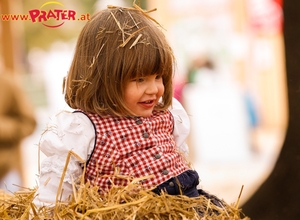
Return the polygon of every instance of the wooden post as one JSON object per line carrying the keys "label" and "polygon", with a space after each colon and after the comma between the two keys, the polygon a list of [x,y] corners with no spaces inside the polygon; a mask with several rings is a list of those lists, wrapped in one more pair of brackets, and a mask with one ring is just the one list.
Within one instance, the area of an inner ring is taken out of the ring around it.
{"label": "wooden post", "polygon": [[288,91],[289,121],[286,137],[280,154],[276,164],[272,172],[268,178],[252,197],[242,206],[243,212],[252,219],[274,220],[291,219],[298,219],[300,215],[299,203],[300,193],[299,189],[300,181],[299,169],[300,165],[300,150],[299,146],[300,138],[299,134],[300,128],[300,91],[299,93],[300,77],[299,73],[300,65],[298,61],[300,58],[300,27],[299,29],[300,15],[299,11],[300,5],[300,0],[283,0],[284,20],[284,30],[285,60],[287,84]]}
{"label": "wooden post", "polygon": [[[13,74],[15,82],[21,86],[21,76],[24,71],[23,65],[20,61],[22,57],[22,51],[23,43],[22,45],[23,35],[23,29],[20,22],[16,21],[8,20],[4,21],[1,16],[0,21],[0,61],[1,59],[0,68],[0,74]],[[0,16],[4,14],[14,14],[21,13],[20,9],[23,3],[19,0],[10,1],[8,0],[0,0]],[[23,159],[21,147],[19,147],[12,152],[14,153],[13,158],[16,171],[19,173],[22,184],[24,183],[25,177]],[[15,5],[12,8],[12,2]]]}
{"label": "wooden post", "polygon": [[[1,53],[0,57],[1,57],[3,61],[4,69],[6,69],[13,73],[15,69],[14,54],[13,37],[12,28],[12,21],[2,21],[1,19],[0,31]],[[0,14],[9,14],[11,10],[10,9],[10,5],[11,1],[7,0],[1,0],[0,3]]]}

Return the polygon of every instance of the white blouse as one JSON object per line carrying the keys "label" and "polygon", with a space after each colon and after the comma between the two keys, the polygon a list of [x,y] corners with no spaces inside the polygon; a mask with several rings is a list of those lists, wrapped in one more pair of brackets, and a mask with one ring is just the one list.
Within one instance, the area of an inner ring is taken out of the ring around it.
{"label": "white blouse", "polygon": [[[34,202],[37,206],[52,205],[56,202],[56,197],[62,174],[64,170],[67,158],[70,151],[72,151],[82,159],[82,161],[75,157],[71,156],[67,166],[62,186],[63,192],[59,194],[59,198],[64,202],[73,191],[72,187],[72,183],[82,175],[82,169],[80,165],[80,162],[88,160],[87,156],[92,152],[95,140],[95,132],[94,127],[89,118],[84,114],[73,114],[72,112],[62,111],[50,118],[50,120],[45,131],[42,135],[40,142],[40,149],[47,157],[42,161],[39,181],[39,185]],[[174,118],[174,129],[173,134],[178,150],[187,156],[188,154],[188,147],[185,142],[186,139],[190,131],[190,123],[188,115],[182,106],[177,100],[173,98],[173,105],[169,109]]]}

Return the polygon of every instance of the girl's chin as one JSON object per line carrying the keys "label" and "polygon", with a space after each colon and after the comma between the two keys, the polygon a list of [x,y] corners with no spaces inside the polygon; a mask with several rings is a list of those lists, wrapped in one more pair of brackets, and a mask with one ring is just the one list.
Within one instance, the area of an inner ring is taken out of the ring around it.
{"label": "girl's chin", "polygon": [[146,114],[138,114],[138,117],[148,117],[152,115],[152,111],[151,113],[146,113],[148,114],[144,113]]}
{"label": "girl's chin", "polygon": [[148,117],[152,115],[153,109],[151,110],[147,110],[135,112],[135,115],[138,117]]}

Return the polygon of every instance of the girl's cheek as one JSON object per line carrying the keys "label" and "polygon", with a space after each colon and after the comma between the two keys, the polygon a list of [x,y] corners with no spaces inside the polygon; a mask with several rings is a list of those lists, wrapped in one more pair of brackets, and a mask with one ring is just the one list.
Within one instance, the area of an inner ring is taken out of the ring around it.
{"label": "girl's cheek", "polygon": [[161,96],[163,95],[165,90],[164,91],[164,86],[162,86],[161,91],[160,97]]}

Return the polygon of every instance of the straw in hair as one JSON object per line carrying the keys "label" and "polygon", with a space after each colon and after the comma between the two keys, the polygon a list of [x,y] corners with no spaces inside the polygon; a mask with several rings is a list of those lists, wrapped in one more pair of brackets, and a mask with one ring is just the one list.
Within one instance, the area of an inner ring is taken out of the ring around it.
{"label": "straw in hair", "polygon": [[135,4],[133,8],[126,8],[114,6],[108,6],[108,8],[97,13],[87,23],[81,32],[79,36],[73,60],[66,80],[65,89],[65,98],[70,107],[101,115],[132,116],[132,112],[123,104],[123,93],[126,82],[136,78],[153,74],[161,75],[165,89],[161,102],[156,108],[158,110],[166,110],[172,103],[173,90],[172,85],[172,81],[175,62],[172,50],[163,32],[161,27],[155,19],[151,18],[146,11],[143,10]]}

